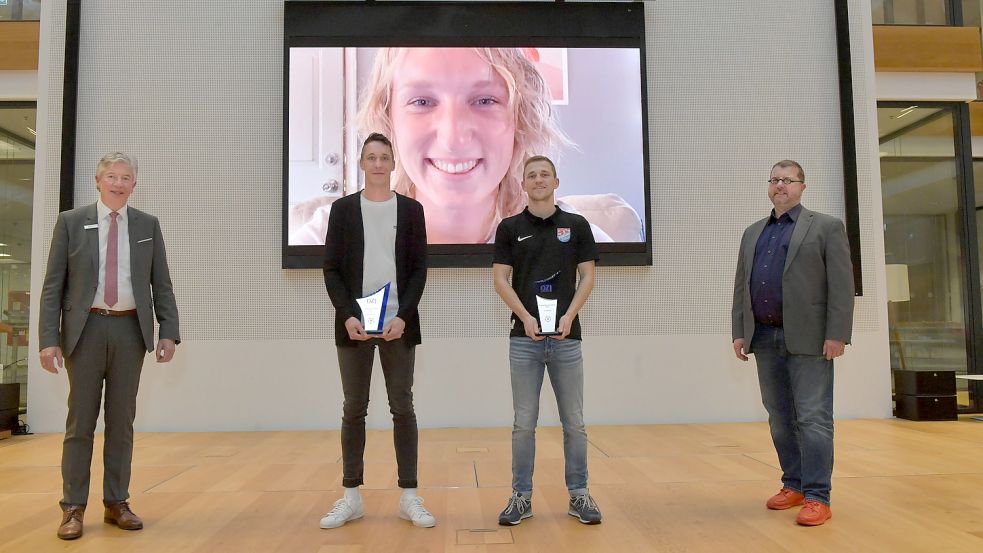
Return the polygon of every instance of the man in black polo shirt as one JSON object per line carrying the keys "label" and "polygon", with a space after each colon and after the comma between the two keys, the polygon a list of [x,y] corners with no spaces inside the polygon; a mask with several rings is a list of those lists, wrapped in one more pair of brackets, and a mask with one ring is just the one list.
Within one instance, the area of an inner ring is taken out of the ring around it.
{"label": "man in black polo shirt", "polygon": [[[587,489],[587,438],[583,420],[583,370],[580,326],[577,314],[588,298],[594,283],[594,267],[597,251],[590,225],[584,217],[560,210],[555,204],[554,192],[559,185],[554,164],[547,157],[535,156],[525,162],[522,185],[528,197],[528,206],[523,212],[503,220],[497,228],[493,272],[496,291],[512,311],[512,328],[510,339],[511,380],[515,415],[512,442],[513,492],[499,518],[501,525],[515,525],[532,515],[531,502],[535,449],[535,436],[544,371],[548,369],[563,428],[566,484],[571,495],[568,513],[588,525],[601,523],[601,513]],[[547,337],[542,331],[555,330],[555,335]],[[550,317],[550,304],[555,304],[555,315]]]}

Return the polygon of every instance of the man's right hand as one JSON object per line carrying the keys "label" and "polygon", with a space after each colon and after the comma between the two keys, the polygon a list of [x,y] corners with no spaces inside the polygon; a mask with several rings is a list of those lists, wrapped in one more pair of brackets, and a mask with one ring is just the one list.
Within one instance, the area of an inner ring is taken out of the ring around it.
{"label": "man's right hand", "polygon": [[40,356],[42,368],[51,373],[56,374],[58,373],[58,368],[64,368],[64,363],[63,354],[61,348],[57,346],[53,346],[45,348],[40,351]]}
{"label": "man's right hand", "polygon": [[742,361],[748,361],[745,349],[745,341],[742,337],[734,340],[733,345],[734,351],[737,358]]}
{"label": "man's right hand", "polygon": [[349,338],[356,341],[363,341],[369,339],[360,320],[355,317],[351,317],[345,321],[345,326],[348,332]]}
{"label": "man's right hand", "polygon": [[528,337],[535,341],[540,341],[546,338],[543,336],[537,336],[539,328],[536,318],[530,315],[523,319],[524,330],[527,337]]}

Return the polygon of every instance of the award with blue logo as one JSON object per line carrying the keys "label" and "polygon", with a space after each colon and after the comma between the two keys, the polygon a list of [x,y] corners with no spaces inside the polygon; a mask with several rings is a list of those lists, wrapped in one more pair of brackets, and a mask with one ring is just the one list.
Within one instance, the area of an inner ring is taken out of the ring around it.
{"label": "award with blue logo", "polygon": [[370,335],[377,334],[382,334],[385,322],[385,317],[386,309],[391,282],[387,282],[384,286],[375,292],[365,297],[356,299],[357,302],[362,312],[362,323],[366,333]]}
{"label": "award with blue logo", "polygon": [[540,331],[536,336],[556,336],[560,334],[557,330],[557,307],[558,301],[555,297],[554,290],[555,283],[560,271],[545,279],[534,282],[535,295],[537,304]]}

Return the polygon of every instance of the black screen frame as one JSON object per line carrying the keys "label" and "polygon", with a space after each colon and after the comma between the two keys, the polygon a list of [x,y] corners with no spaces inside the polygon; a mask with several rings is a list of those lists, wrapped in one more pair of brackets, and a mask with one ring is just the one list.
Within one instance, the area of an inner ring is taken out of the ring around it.
{"label": "black screen frame", "polygon": [[[652,263],[651,185],[648,137],[648,117],[644,22],[644,5],[640,2],[609,3],[481,2],[437,2],[289,1],[284,4],[283,153],[289,150],[289,53],[291,47],[475,46],[519,47],[523,46],[599,48],[637,48],[640,55],[642,118],[643,173],[645,208],[645,242],[598,243],[599,265],[648,266]],[[431,267],[491,267],[494,244],[429,244],[427,264]],[[323,267],[324,247],[288,245],[289,158],[283,154],[282,265],[283,269]]]}

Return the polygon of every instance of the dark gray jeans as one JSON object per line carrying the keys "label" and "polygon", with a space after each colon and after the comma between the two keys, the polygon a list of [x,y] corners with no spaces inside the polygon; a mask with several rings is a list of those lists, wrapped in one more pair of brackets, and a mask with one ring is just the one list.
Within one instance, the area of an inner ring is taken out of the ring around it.
{"label": "dark gray jeans", "polygon": [[343,464],[343,487],[363,486],[365,437],[365,421],[369,400],[370,385],[375,351],[378,346],[394,427],[394,442],[398,471],[398,486],[402,488],[417,488],[418,430],[412,395],[415,355],[415,346],[408,346],[402,338],[388,342],[380,339],[371,339],[352,347],[337,347],[344,398],[344,406],[341,433]]}
{"label": "dark gray jeans", "polygon": [[136,401],[142,367],[146,354],[146,350],[137,317],[108,317],[90,313],[84,329],[73,354],[65,360],[70,386],[67,417],[62,460],[63,494],[62,504],[86,504],[89,493],[90,469],[95,431],[105,382],[104,484],[103,498],[107,503],[128,500],[133,448],[133,426],[136,410]]}

